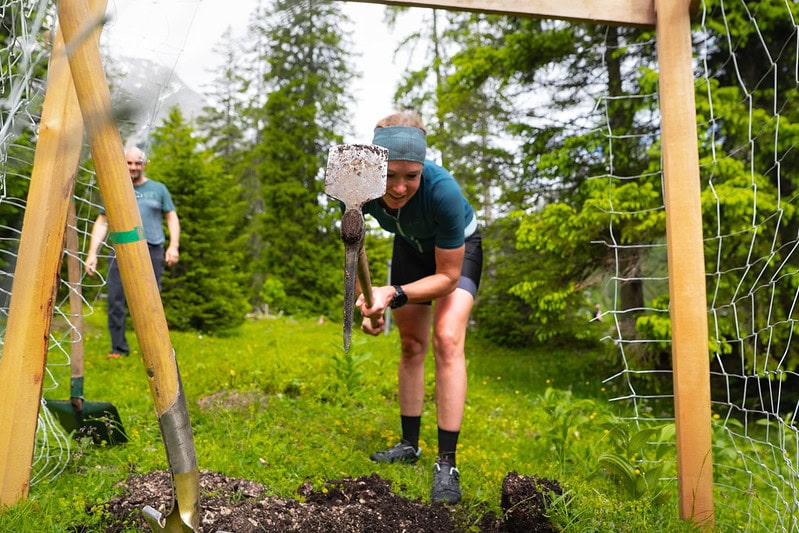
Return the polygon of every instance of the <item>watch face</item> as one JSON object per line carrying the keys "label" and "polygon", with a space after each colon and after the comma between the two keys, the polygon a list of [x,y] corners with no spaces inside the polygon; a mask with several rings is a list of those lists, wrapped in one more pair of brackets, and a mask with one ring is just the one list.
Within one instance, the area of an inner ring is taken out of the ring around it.
{"label": "watch face", "polygon": [[392,299],[390,305],[391,308],[397,308],[402,306],[407,303],[407,296],[401,288],[400,286],[395,286],[396,293]]}

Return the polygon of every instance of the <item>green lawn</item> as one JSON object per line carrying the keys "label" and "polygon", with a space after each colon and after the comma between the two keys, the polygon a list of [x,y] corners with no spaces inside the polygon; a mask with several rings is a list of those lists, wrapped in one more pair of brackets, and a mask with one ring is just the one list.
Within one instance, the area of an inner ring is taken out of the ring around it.
{"label": "green lawn", "polygon": [[[285,318],[248,321],[243,327],[224,337],[171,332],[187,397],[199,467],[260,482],[280,497],[296,497],[296,489],[308,479],[318,486],[327,480],[376,474],[393,482],[395,492],[428,501],[436,442],[432,360],[427,369],[427,400],[422,423],[422,458],[417,465],[379,465],[368,460],[369,453],[395,443],[400,433],[396,389],[397,333],[370,339],[356,330],[349,355],[343,353],[340,324]],[[501,482],[512,471],[558,481],[567,495],[552,508],[552,521],[565,531],[689,531],[690,527],[677,519],[676,484],[653,479],[627,479],[601,458],[603,453],[631,462],[623,445],[631,430],[618,423],[601,381],[609,374],[601,348],[571,350],[548,346],[519,350],[499,348],[470,335],[467,344],[469,388],[458,458],[464,496],[459,513],[474,524],[485,511],[500,512]],[[0,531],[71,531],[81,524],[102,531],[103,504],[122,490],[117,485],[129,475],[166,469],[165,454],[145,372],[132,334],[134,352],[128,359],[106,360],[108,342],[102,311],[86,319],[86,401],[112,401],[119,410],[131,442],[111,447],[73,443],[69,465],[56,479],[33,485],[28,500],[0,513]],[[69,398],[69,368],[57,367],[53,370],[61,386],[44,394],[49,399]],[[671,458],[660,473],[665,478],[675,475],[668,470]]]}

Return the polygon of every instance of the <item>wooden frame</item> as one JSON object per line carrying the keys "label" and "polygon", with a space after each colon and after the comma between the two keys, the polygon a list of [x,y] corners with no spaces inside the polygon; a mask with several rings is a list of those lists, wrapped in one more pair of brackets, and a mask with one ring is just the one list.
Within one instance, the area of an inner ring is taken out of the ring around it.
{"label": "wooden frame", "polygon": [[[690,27],[690,15],[699,0],[382,0],[369,3],[470,11],[618,25],[657,27],[669,270],[673,338],[673,358],[678,477],[681,516],[712,528],[713,522],[712,469],[707,308],[702,237],[698,151]],[[69,70],[63,52],[63,41],[56,42],[28,202],[30,206],[57,206],[43,215],[32,210],[26,211],[3,356],[0,360],[0,424],[4,429],[0,444],[0,506],[12,504],[27,496],[35,428],[47,347],[46,336],[41,333],[49,328],[56,271],[62,248],[67,206],[64,191],[69,191],[81,145],[74,143],[83,127]],[[152,323],[140,318],[148,313],[133,313],[137,331],[149,331],[143,337],[149,373],[160,378],[150,382],[159,418],[180,402],[179,376],[162,315]],[[97,161],[109,160],[108,175],[119,175],[124,183],[126,173],[118,137],[105,142],[105,129],[112,133],[113,126],[106,124],[95,127],[88,123],[91,142]],[[198,481],[192,441],[189,450],[171,450],[184,468],[178,480],[178,506],[193,512],[199,496],[192,491]],[[123,191],[116,196],[134,218],[111,221],[118,228],[134,227],[136,210],[131,196]],[[126,272],[138,265],[150,266],[141,248],[120,255]],[[149,297],[136,297],[142,310],[158,295],[151,282]],[[110,194],[116,191],[114,182],[107,178],[101,184]],[[86,97],[80,104],[88,108],[98,99]],[[80,93],[84,86],[82,75],[75,80]],[[103,0],[94,0],[95,6],[104,4]],[[12,442],[11,435],[23,440]],[[98,79],[102,69],[95,68]]]}
{"label": "wooden frame", "polygon": [[691,17],[698,7],[698,0],[370,0],[378,4],[470,11],[538,18],[554,18],[571,21],[633,26],[656,26],[663,158],[672,331],[672,343],[680,516],[709,528],[714,524],[709,356],[706,292],[694,85],[692,68]]}

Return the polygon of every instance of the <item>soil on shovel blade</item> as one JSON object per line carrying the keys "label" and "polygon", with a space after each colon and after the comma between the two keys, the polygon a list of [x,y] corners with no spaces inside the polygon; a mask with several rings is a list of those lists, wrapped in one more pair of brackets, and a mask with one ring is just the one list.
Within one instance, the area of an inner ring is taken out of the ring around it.
{"label": "soil on shovel blade", "polygon": [[[497,517],[491,513],[481,518],[479,523],[465,523],[464,510],[457,506],[432,505],[425,502],[409,500],[392,492],[390,482],[375,475],[329,481],[323,488],[315,490],[311,483],[305,483],[298,488],[299,499],[285,499],[265,495],[266,488],[255,481],[230,478],[218,472],[200,471],[201,497],[201,530],[206,533],[230,532],[234,533],[298,531],[304,533],[401,533],[439,533],[472,531],[546,533],[555,531],[544,515],[546,504],[552,496],[563,494],[559,484],[547,479],[523,476],[511,471],[504,480],[501,497],[503,516]],[[150,531],[141,511],[145,504],[164,512],[171,494],[171,477],[167,471],[158,471],[139,476],[131,476],[125,481],[123,494],[109,501],[104,529],[105,533],[115,533],[134,530]]]}

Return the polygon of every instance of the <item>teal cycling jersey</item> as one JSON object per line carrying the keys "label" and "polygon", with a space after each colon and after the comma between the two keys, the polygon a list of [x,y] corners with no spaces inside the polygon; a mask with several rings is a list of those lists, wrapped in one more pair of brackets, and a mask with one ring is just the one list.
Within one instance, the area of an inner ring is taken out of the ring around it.
{"label": "teal cycling jersey", "polygon": [[372,200],[364,205],[363,212],[374,217],[383,229],[403,238],[421,253],[432,253],[436,247],[444,249],[454,249],[463,245],[465,238],[471,235],[477,228],[474,209],[463,195],[459,185],[447,170],[428,159],[424,164],[419,188],[411,199],[393,215],[388,213],[379,200]]}

